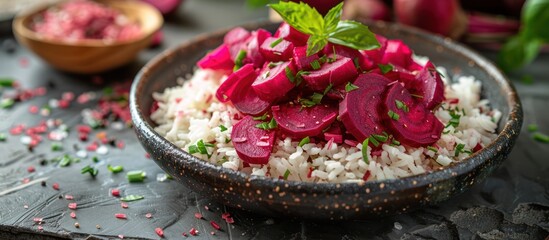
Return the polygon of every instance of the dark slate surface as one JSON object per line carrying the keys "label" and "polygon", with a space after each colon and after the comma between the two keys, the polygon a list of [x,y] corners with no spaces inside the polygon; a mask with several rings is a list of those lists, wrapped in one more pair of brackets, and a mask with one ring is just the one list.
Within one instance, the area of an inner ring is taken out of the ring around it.
{"label": "dark slate surface", "polygon": [[[41,162],[66,153],[73,155],[89,143],[79,141],[74,126],[82,122],[81,110],[95,106],[97,102],[82,104],[74,103],[67,109],[54,109],[49,117],[28,113],[30,105],[42,106],[52,98],[60,98],[63,92],[69,91],[77,94],[90,91],[101,94],[101,89],[131,80],[136,71],[150,58],[164,49],[200,33],[260,18],[267,14],[262,10],[253,12],[244,8],[242,1],[188,0],[175,15],[169,17],[164,28],[166,40],[161,48],[148,50],[140,55],[140,59],[131,65],[99,76],[106,84],[92,84],[96,76],[83,76],[63,73],[52,69],[46,64],[24,49],[15,45],[15,52],[9,54],[10,36],[1,36],[2,48],[0,55],[0,77],[15,77],[26,88],[48,86],[47,95],[17,104],[11,110],[0,110],[0,132],[7,133],[12,126],[22,123],[31,126],[46,118],[59,118],[72,129],[68,138],[63,141],[64,152],[50,152],[50,141],[46,140],[31,152],[20,142],[20,136],[8,135],[8,140],[0,143],[0,239],[46,239],[69,238],[99,239],[116,238],[121,234],[127,238],[158,239],[154,228],[163,227],[166,239],[181,239],[183,233],[195,227],[200,235],[188,237],[196,239],[502,239],[543,239],[549,235],[549,145],[533,141],[526,127],[530,123],[538,124],[541,131],[549,133],[549,79],[548,74],[549,56],[545,55],[523,71],[512,75],[522,99],[525,114],[525,127],[508,161],[484,182],[475,186],[469,191],[439,205],[421,209],[408,214],[367,221],[321,222],[272,218],[227,208],[172,181],[157,181],[157,175],[163,172],[147,157],[130,129],[115,130],[111,128],[96,130],[90,135],[93,141],[95,133],[106,131],[108,135],[127,143],[123,150],[110,146],[108,155],[99,155],[100,162],[92,163],[91,154],[79,163],[63,168],[51,163],[41,166]],[[125,170],[146,170],[148,177],[144,183],[128,183],[124,173],[114,175],[107,171],[106,164],[124,165]],[[145,196],[144,200],[128,203],[128,209],[122,208],[119,200],[109,194],[110,188],[120,188],[123,195],[135,194]],[[80,169],[89,163],[100,169],[96,179],[80,174]],[[534,85],[525,85],[520,80],[525,73],[535,79]],[[70,218],[69,202],[77,202],[76,219]],[[234,224],[227,224],[220,215],[227,212],[234,218]],[[114,213],[126,213],[128,220],[115,219]],[[213,220],[222,227],[218,232],[209,224]],[[52,183],[59,183],[60,191],[52,189]],[[33,165],[37,170],[31,174],[26,170]],[[33,218],[43,218],[43,224],[37,224]],[[73,195],[73,200],[64,199],[65,194]],[[197,219],[194,213],[202,213],[203,219]],[[3,89],[1,94],[8,94],[9,89]],[[23,184],[25,177],[31,182]],[[145,217],[150,212],[153,218]]]}

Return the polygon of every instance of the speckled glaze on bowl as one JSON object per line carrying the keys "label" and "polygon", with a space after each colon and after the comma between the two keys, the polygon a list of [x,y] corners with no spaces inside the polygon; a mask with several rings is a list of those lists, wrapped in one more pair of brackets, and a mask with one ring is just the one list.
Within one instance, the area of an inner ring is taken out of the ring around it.
{"label": "speckled glaze on bowl", "polygon": [[[199,159],[176,147],[153,130],[154,123],[149,119],[150,107],[153,102],[151,94],[176,85],[176,78],[192,72],[196,62],[209,50],[218,46],[222,41],[225,31],[200,36],[173,49],[165,51],[147,64],[136,77],[131,90],[130,107],[138,139],[157,164],[176,179],[198,193],[216,199],[222,203],[237,208],[273,216],[291,216],[307,218],[336,220],[341,219],[373,218],[384,215],[402,213],[418,207],[443,201],[464,191],[476,183],[481,181],[504,161],[511,150],[522,126],[522,112],[521,105],[514,87],[494,65],[480,55],[457,43],[417,30],[395,25],[378,22],[369,25],[372,31],[388,37],[403,39],[417,54],[427,56],[438,65],[447,67],[451,74],[473,75],[483,83],[482,97],[490,100],[493,107],[502,111],[503,115],[498,127],[499,134],[496,140],[484,149],[472,155],[467,160],[430,173],[395,180],[377,181],[362,183],[310,183],[289,181],[251,176],[216,166]],[[276,29],[278,24],[264,23],[247,24],[244,28],[253,29],[261,27],[271,31]]]}

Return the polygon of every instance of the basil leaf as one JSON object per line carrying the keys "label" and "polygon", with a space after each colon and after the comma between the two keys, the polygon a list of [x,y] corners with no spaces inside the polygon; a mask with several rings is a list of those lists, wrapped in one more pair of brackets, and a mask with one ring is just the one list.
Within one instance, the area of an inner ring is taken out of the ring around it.
{"label": "basil leaf", "polygon": [[349,20],[339,21],[337,28],[333,32],[329,33],[328,40],[333,43],[338,44],[359,50],[369,50],[377,48],[381,46],[377,40],[374,33],[369,30],[368,27],[358,22]]}
{"label": "basil leaf", "polygon": [[529,39],[538,38],[544,41],[549,42],[549,31],[547,27],[547,23],[549,23],[549,0],[527,0],[523,8],[522,18],[522,22],[524,27],[524,36]]}
{"label": "basil leaf", "polygon": [[319,13],[313,8],[306,4],[302,2],[298,3],[292,2],[282,2],[272,4],[268,5],[279,14],[286,22],[299,31],[306,34],[315,35],[320,33],[321,36],[324,31],[324,20],[321,14]]}
{"label": "basil leaf", "polygon": [[524,36],[520,35],[512,38],[504,45],[498,57],[498,64],[502,69],[506,71],[510,71],[518,68],[532,62],[537,55],[539,51],[541,45],[541,41],[537,40],[527,40]]}
{"label": "basil leaf", "polygon": [[328,40],[323,36],[322,36],[313,35],[309,37],[307,44],[307,56],[310,56],[318,52],[324,48],[324,47],[328,42]]}
{"label": "basil leaf", "polygon": [[334,32],[337,27],[341,17],[342,12],[343,2],[341,2],[341,3],[329,10],[329,12],[324,16],[325,32]]}

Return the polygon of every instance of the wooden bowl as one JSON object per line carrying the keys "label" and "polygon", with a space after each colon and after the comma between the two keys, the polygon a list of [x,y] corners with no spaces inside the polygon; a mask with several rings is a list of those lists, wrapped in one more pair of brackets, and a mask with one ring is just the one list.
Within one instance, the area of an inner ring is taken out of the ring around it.
{"label": "wooden bowl", "polygon": [[[209,51],[223,42],[223,36],[228,30],[203,35],[159,55],[143,67],[134,80],[130,95],[130,109],[137,137],[146,150],[160,167],[176,179],[198,193],[215,199],[229,206],[267,215],[330,220],[375,218],[386,215],[402,213],[424,206],[438,203],[463,192],[483,180],[506,159],[520,133],[523,117],[522,108],[517,93],[512,84],[490,61],[461,44],[413,28],[380,22],[369,24],[372,31],[392,39],[397,38],[402,40],[420,55],[427,56],[437,65],[446,67],[451,75],[473,75],[482,83],[481,97],[489,100],[492,107],[499,109],[503,113],[497,129],[498,135],[493,142],[461,162],[427,173],[398,179],[352,183],[317,183],[282,180],[249,175],[217,166],[197,158],[174,145],[154,130],[155,125],[150,116],[150,110],[153,103],[152,94],[177,85],[177,79],[193,72],[197,61]],[[248,29],[264,28],[270,31],[275,31],[278,24],[261,23],[244,25]]]}
{"label": "wooden bowl", "polygon": [[68,72],[79,73],[96,73],[115,68],[126,64],[135,59],[139,51],[149,46],[152,40],[153,33],[160,29],[163,23],[163,19],[159,11],[148,4],[132,0],[100,0],[99,2],[118,10],[127,17],[129,21],[138,23],[142,31],[141,36],[130,40],[106,42],[101,40],[91,39],[80,40],[72,42],[45,38],[31,29],[31,24],[34,17],[53,5],[44,5],[21,13],[17,15],[13,22],[13,31],[18,41],[54,67]]}

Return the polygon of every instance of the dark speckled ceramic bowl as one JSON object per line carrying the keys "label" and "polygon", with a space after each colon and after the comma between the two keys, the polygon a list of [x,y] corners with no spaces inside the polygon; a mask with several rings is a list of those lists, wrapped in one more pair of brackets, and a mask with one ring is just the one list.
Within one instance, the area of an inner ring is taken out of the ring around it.
{"label": "dark speckled ceramic bowl", "polygon": [[[467,48],[450,40],[434,36],[418,30],[382,23],[375,23],[370,26],[373,32],[392,38],[403,39],[417,54],[427,56],[436,64],[447,68],[450,74],[472,75],[483,82],[482,97],[489,99],[492,105],[503,113],[498,129],[499,134],[496,140],[484,149],[472,155],[465,161],[430,173],[394,180],[378,181],[362,183],[308,183],[250,176],[214,165],[201,160],[178,148],[153,130],[155,124],[149,119],[150,107],[153,103],[152,94],[176,85],[176,78],[192,72],[196,62],[209,50],[218,46],[222,41],[225,31],[200,36],[173,49],[166,51],[148,63],[136,77],[131,90],[131,112],[138,138],[159,166],[179,181],[200,194],[214,198],[226,205],[263,214],[275,216],[280,215],[319,219],[343,219],[372,218],[383,215],[405,212],[423,205],[432,204],[442,201],[462,192],[481,181],[505,160],[512,148],[522,126],[522,110],[518,96],[513,86],[495,66],[483,57]],[[248,30],[262,27],[271,30],[276,29],[277,24],[264,23],[247,25]]]}

